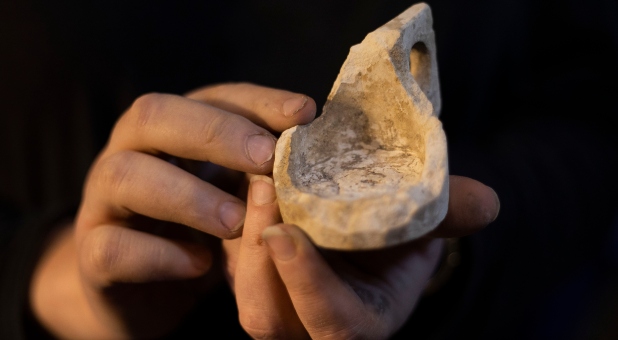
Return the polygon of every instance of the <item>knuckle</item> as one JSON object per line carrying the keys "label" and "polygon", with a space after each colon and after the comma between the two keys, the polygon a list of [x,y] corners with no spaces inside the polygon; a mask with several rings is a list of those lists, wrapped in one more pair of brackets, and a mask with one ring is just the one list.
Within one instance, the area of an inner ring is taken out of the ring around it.
{"label": "knuckle", "polygon": [[129,112],[133,115],[135,126],[140,129],[147,125],[153,118],[160,111],[163,104],[163,99],[165,95],[157,93],[148,93],[137,98],[134,102]]}
{"label": "knuckle", "polygon": [[121,192],[126,185],[131,181],[131,170],[135,161],[134,156],[134,152],[130,151],[120,151],[105,158],[100,161],[96,168],[95,177],[99,187],[105,191],[113,194]]}
{"label": "knuckle", "polygon": [[184,218],[186,219],[185,223],[189,225],[193,225],[204,220],[207,216],[204,207],[209,204],[209,198],[205,195],[200,187],[188,179],[179,179],[176,184],[176,200],[173,207],[179,211],[183,211]]}
{"label": "knuckle", "polygon": [[167,95],[156,93],[148,93],[137,98],[130,107],[117,121],[110,137],[110,145],[122,144],[131,139],[149,126],[162,109],[164,102],[163,98],[167,97]]}
{"label": "knuckle", "polygon": [[94,230],[84,239],[83,246],[88,252],[87,256],[84,256],[85,266],[86,270],[97,277],[110,277],[119,264],[122,260],[121,242],[121,233],[116,232],[112,232],[106,228],[98,228]]}
{"label": "knuckle", "polygon": [[203,141],[201,141],[207,145],[215,145],[221,142],[227,131],[233,117],[229,117],[221,112],[217,112],[211,116],[210,119],[205,119],[202,124],[199,135],[203,137]]}

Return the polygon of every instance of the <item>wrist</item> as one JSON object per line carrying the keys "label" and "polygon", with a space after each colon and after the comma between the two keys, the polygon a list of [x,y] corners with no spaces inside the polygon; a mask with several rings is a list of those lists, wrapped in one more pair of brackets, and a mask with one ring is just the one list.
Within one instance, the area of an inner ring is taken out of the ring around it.
{"label": "wrist", "polygon": [[55,336],[61,338],[90,338],[108,333],[97,321],[92,311],[82,288],[77,260],[77,251],[73,237],[73,229],[70,223],[66,223],[50,236],[46,247],[35,268],[30,284],[30,307],[35,318],[45,329]]}

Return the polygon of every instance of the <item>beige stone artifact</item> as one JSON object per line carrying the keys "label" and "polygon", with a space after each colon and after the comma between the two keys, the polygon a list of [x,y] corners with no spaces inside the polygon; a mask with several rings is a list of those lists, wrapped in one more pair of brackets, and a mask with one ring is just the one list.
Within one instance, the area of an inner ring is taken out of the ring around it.
{"label": "beige stone artifact", "polygon": [[413,6],[377,30],[367,35],[361,44],[353,46],[335,82],[321,116],[311,123],[286,130],[279,139],[276,147],[274,177],[281,213],[285,222],[295,224],[302,228],[319,247],[346,250],[377,249],[415,239],[434,229],[445,216],[448,202],[448,171],[446,139],[439,119],[440,101],[435,42],[430,8],[424,2]]}

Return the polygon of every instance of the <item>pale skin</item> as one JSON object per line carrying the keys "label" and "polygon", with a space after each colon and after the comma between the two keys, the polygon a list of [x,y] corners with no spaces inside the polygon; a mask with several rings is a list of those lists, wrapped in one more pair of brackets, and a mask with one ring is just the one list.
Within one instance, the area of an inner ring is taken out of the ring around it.
{"label": "pale skin", "polygon": [[[411,313],[427,281],[439,260],[441,244],[439,237],[452,237],[470,234],[482,229],[498,215],[499,203],[492,189],[473,179],[451,175],[449,211],[445,220],[434,233],[420,240],[377,252],[341,253],[318,250],[298,227],[281,224],[272,178],[266,176],[272,171],[275,134],[295,125],[308,123],[315,117],[316,103],[305,95],[249,84],[225,84],[200,89],[183,96],[152,94],[140,97],[118,121],[106,146],[92,166],[84,186],[84,194],[75,222],[68,224],[53,236],[34,273],[30,291],[31,305],[36,317],[49,331],[60,338],[119,339],[157,337],[175,328],[197,300],[222,278],[217,259],[223,256],[225,273],[236,297],[241,325],[253,338],[384,338],[394,333]],[[211,163],[233,171],[241,176],[217,176],[217,170],[200,171],[202,165]],[[241,199],[219,188],[243,189],[245,177],[251,179],[248,192],[238,191]]]}

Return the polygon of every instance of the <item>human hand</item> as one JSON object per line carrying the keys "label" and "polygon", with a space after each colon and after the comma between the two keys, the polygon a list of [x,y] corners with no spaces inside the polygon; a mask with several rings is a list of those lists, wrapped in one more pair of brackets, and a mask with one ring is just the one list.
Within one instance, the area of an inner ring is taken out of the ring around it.
{"label": "human hand", "polygon": [[[244,178],[243,173],[267,174],[272,171],[275,138],[271,133],[311,121],[315,114],[315,102],[307,96],[248,84],[224,84],[195,91],[184,97],[164,94],[150,94],[140,97],[118,121],[106,146],[92,166],[84,186],[83,198],[72,233],[65,234],[38,265],[31,294],[33,309],[44,325],[59,336],[74,338],[100,338],[155,337],[173,329],[208,286],[207,281],[212,280],[214,248],[220,245],[216,238],[231,239],[240,235],[245,215],[245,203],[220,187],[237,187]],[[232,183],[210,183],[182,168],[187,160],[209,162],[211,172],[213,164],[239,172]]]}
{"label": "human hand", "polygon": [[224,241],[228,279],[235,292],[241,325],[253,338],[358,338],[381,339],[388,338],[400,328],[412,312],[439,260],[442,244],[440,237],[458,237],[479,231],[496,218],[500,202],[492,189],[473,179],[457,176],[450,176],[450,194],[448,215],[439,227],[424,238],[394,247],[380,250],[352,252],[329,251],[316,248],[297,226],[281,224],[274,187],[269,177],[255,175],[251,181],[247,202],[247,217],[242,238]]}

